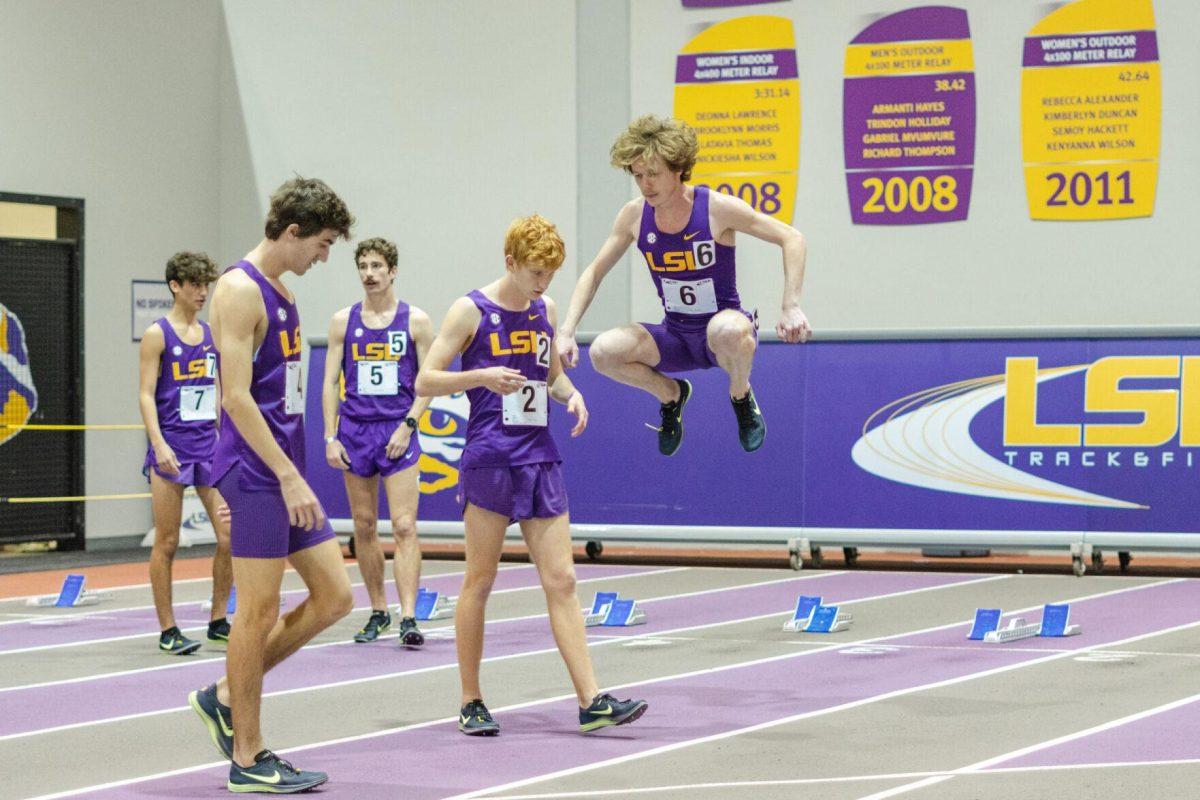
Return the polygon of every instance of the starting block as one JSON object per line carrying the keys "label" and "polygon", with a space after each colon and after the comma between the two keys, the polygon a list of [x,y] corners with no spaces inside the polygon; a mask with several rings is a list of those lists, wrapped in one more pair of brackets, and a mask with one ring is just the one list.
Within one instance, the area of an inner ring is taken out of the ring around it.
{"label": "starting block", "polygon": [[596,592],[592,607],[581,609],[584,615],[585,627],[592,627],[600,626],[609,627],[622,627],[643,624],[647,621],[644,610],[637,608],[635,599],[620,599],[617,592]]}
{"label": "starting block", "polygon": [[825,633],[839,632],[850,628],[853,621],[852,615],[841,612],[838,606],[822,606],[822,598],[818,596],[802,596],[798,600],[793,617],[782,626],[784,631],[792,632]]}
{"label": "starting block", "polygon": [[457,598],[447,596],[437,591],[430,591],[419,587],[413,617],[421,621],[436,620],[453,616],[456,608]]}
{"label": "starting block", "polygon": [[58,595],[49,595],[31,598],[26,601],[26,606],[43,608],[56,607],[75,607],[93,605],[111,597],[111,592],[90,592],[84,589],[86,578],[84,574],[68,574],[65,579]]}
{"label": "starting block", "polygon": [[1020,617],[1010,620],[1009,624],[1003,628],[999,627],[1001,613],[999,609],[977,609],[975,620],[967,639],[980,640],[989,643],[1000,643],[1036,637],[1063,637],[1077,635],[1082,632],[1081,625],[1069,625],[1069,604],[1046,604],[1043,609],[1043,615],[1040,623],[1029,623]]}

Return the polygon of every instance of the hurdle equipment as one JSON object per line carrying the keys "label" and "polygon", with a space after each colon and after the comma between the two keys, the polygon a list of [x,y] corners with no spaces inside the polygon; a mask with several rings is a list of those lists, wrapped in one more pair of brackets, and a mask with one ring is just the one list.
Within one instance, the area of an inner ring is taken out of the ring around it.
{"label": "hurdle equipment", "polygon": [[1082,632],[1082,626],[1069,624],[1069,604],[1045,604],[1042,619],[1040,623],[1030,623],[1022,618],[1014,618],[1003,628],[999,627],[1001,613],[999,609],[977,609],[975,619],[968,639],[981,640],[987,643],[1001,643],[1036,637],[1054,638],[1078,635]]}
{"label": "hurdle equipment", "polygon": [[86,575],[73,573],[66,576],[60,591],[57,595],[48,595],[31,598],[26,601],[26,606],[42,608],[59,607],[66,608],[93,605],[112,597],[112,593],[107,591],[87,591],[85,587]]}
{"label": "hurdle equipment", "polygon": [[617,592],[596,592],[591,608],[581,609],[586,627],[622,627],[645,624],[646,616],[645,611],[637,607],[635,599],[621,599]]}
{"label": "hurdle equipment", "polygon": [[822,606],[822,598],[818,596],[810,596],[800,595],[792,618],[783,624],[783,630],[789,632],[824,633],[839,632],[850,628],[854,620],[851,614],[841,612],[839,605]]}
{"label": "hurdle equipment", "polygon": [[457,601],[457,597],[450,597],[437,591],[431,591],[419,587],[417,595],[413,617],[419,621],[425,621],[441,619],[452,616],[455,612]]}

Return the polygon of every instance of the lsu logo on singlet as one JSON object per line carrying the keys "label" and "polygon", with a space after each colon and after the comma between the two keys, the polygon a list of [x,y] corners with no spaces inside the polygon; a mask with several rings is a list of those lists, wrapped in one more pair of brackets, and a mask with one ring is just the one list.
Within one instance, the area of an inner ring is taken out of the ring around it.
{"label": "lsu logo on singlet", "polygon": [[188,363],[186,372],[181,369],[179,362],[172,362],[172,377],[177,382],[216,377],[216,353],[210,353],[205,358],[192,360]]}
{"label": "lsu logo on singlet", "polygon": [[285,360],[300,354],[301,350],[300,329],[298,324],[289,337],[288,331],[280,331],[279,334],[282,354]]}
{"label": "lsu logo on singlet", "polygon": [[656,272],[678,272],[702,270],[712,266],[716,261],[716,245],[714,240],[691,241],[691,250],[669,251],[659,254],[660,261],[656,261],[656,254],[652,251],[643,251],[649,268]]}
{"label": "lsu logo on singlet", "polygon": [[[8,425],[24,425],[36,410],[38,405],[38,395],[33,380],[24,329],[18,317],[0,303],[0,421]],[[21,429],[0,428],[0,445],[19,433]]]}
{"label": "lsu logo on singlet", "polygon": [[388,342],[375,342],[362,344],[357,342],[351,343],[350,353],[352,361],[399,361],[407,352],[407,331],[388,331]]}
{"label": "lsu logo on singlet", "polygon": [[489,342],[491,355],[495,356],[531,354],[535,356],[538,365],[548,367],[550,363],[550,351],[551,339],[546,333],[532,330],[510,331],[506,342],[502,342],[500,333],[493,332],[489,336]]}

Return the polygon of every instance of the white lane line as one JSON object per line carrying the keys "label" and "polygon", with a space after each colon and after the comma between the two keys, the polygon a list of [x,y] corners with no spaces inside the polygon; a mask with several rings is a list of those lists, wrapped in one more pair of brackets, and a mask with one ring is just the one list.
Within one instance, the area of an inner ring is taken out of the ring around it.
{"label": "white lane line", "polygon": [[592,790],[535,794],[503,795],[488,795],[489,800],[555,800],[559,798],[584,798],[619,797],[677,791],[728,790],[742,788],[761,788],[816,785],[910,779],[946,775],[998,775],[1029,772],[1039,772],[1102,768],[1120,768],[1140,766],[1178,766],[1200,764],[1200,759],[1180,759],[1174,760],[1135,762],[1111,762],[1080,765],[1053,765],[976,771],[887,773],[818,778],[739,781],[668,785],[610,790]]}
{"label": "white lane line", "polygon": [[[35,797],[27,800],[49,800],[133,784],[227,765],[229,761],[219,761],[86,787]],[[457,715],[403,726],[302,745],[278,751],[289,753],[375,738],[456,721]],[[964,587],[1013,577],[1007,574],[982,578],[970,579],[955,583],[941,584],[845,601],[841,605],[870,602],[926,592]],[[794,658],[812,654],[802,653],[756,660],[672,675],[610,687],[614,691],[645,684],[669,681],[789,658]],[[648,632],[627,637],[624,641],[655,637],[660,635],[758,620],[791,613],[789,609],[749,617],[686,627],[660,633]],[[573,694],[564,694],[496,708],[494,712],[506,712],[564,701],[576,696]],[[271,696],[296,693],[314,688],[328,688],[360,683],[379,678],[367,678],[340,682],[306,689],[283,690],[263,696]],[[485,658],[483,662],[496,662],[533,655],[558,652],[555,647],[542,650]],[[936,630],[969,624],[970,619],[940,626],[891,635],[895,637],[914,635]],[[457,663],[420,669],[402,673],[408,675],[457,667]],[[597,647],[619,641],[614,638],[588,644]],[[820,652],[846,646],[840,643],[813,652]],[[166,711],[132,715],[127,718],[156,715]],[[102,722],[114,722],[124,718],[116,718]],[[82,727],[90,723],[85,723],[69,727]],[[489,791],[508,787],[492,787]],[[820,573],[806,577],[821,577]],[[172,712],[184,709],[178,708],[168,710]],[[1040,606],[1031,606],[1029,610],[1036,609]],[[1110,592],[1095,596],[1106,596]]]}
{"label": "white lane line", "polygon": [[[0,693],[71,684],[185,667],[208,660],[224,659],[225,650],[209,651],[216,658],[203,660],[202,656],[172,659],[171,663],[106,673],[92,674],[31,684],[0,687]],[[589,583],[650,575],[658,575],[688,570],[688,567],[675,567],[642,572],[578,579],[577,584]],[[302,646],[301,650],[310,650],[333,646],[351,646],[360,644],[347,640],[338,640]],[[491,595],[496,595],[540,589],[540,583],[531,586],[510,588],[492,591]],[[520,617],[503,618],[489,622],[508,622],[539,617],[545,614]],[[424,631],[427,635],[436,631],[453,629],[453,625],[428,628]],[[381,637],[379,641],[398,639],[398,634]],[[353,608],[350,613],[365,611],[368,607]],[[149,635],[147,634],[136,634],[129,638]]]}
{"label": "white lane line", "polygon": [[[932,683],[914,686],[829,707],[789,716],[784,718],[707,736],[679,742],[644,751],[457,795],[444,800],[466,800],[499,791],[504,791],[661,754],[700,744],[726,739],[815,717],[835,713],[910,694],[960,683],[1056,660],[1078,653],[1126,643],[1200,626],[1200,620],[1112,642],[1082,647],[1077,650],[990,669]],[[845,643],[799,653],[773,657],[687,673],[660,680],[673,680],[788,659],[805,657],[843,648]],[[885,643],[892,640],[971,624],[969,619],[949,624],[862,640],[852,644]],[[1078,597],[1062,602],[1079,602],[1180,582],[1184,579],[1173,579]],[[1020,613],[1036,610],[1041,605],[1035,605],[1013,612]]]}
{"label": "white lane line", "polygon": [[994,765],[1009,761],[1031,753],[1046,749],[1118,727],[1186,705],[1194,703],[1200,699],[1200,693],[1096,725],[1089,728],[1017,749],[964,767],[864,797],[860,800],[880,800],[902,794],[949,780],[961,774],[983,771]]}

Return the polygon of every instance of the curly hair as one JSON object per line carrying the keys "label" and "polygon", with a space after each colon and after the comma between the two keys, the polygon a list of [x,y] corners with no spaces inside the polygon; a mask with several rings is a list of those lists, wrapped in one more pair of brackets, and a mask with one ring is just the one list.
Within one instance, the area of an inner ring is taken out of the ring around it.
{"label": "curly hair", "polygon": [[202,252],[180,251],[173,255],[166,264],[165,275],[169,287],[171,281],[208,285],[215,281],[218,277],[218,270],[216,264],[207,254]]}
{"label": "curly hair", "polygon": [[313,236],[326,229],[332,229],[342,238],[349,239],[351,229],[355,222],[346,205],[330,187],[321,180],[297,177],[281,185],[271,196],[269,210],[265,226],[265,234],[268,239],[277,240],[291,224],[298,224],[299,230],[298,235],[303,238]]}
{"label": "curly hair", "polygon": [[369,252],[375,252],[383,257],[389,268],[395,268],[398,263],[398,249],[394,243],[381,237],[377,237],[360,241],[356,248],[354,258],[355,264],[365,254]]}
{"label": "curly hair", "polygon": [[689,181],[697,158],[698,144],[695,130],[681,120],[670,118],[662,118],[649,114],[635,119],[617,139],[610,151],[612,165],[632,173],[632,165],[639,157],[648,161],[654,157],[660,157],[672,172],[681,172],[681,180]]}
{"label": "curly hair", "polygon": [[529,265],[554,270],[561,266],[565,258],[565,245],[554,224],[537,214],[515,219],[509,226],[505,234],[504,254],[511,257],[520,266]]}

